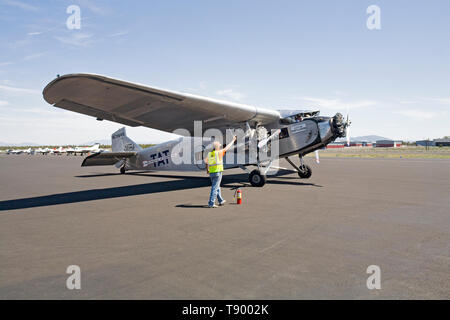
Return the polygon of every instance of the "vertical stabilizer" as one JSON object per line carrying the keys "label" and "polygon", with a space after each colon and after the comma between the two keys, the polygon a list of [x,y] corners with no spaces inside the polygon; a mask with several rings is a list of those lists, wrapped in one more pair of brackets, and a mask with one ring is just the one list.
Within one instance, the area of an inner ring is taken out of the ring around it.
{"label": "vertical stabilizer", "polygon": [[134,151],[139,151],[143,149],[141,147],[126,136],[126,133],[125,126],[112,134],[112,152]]}

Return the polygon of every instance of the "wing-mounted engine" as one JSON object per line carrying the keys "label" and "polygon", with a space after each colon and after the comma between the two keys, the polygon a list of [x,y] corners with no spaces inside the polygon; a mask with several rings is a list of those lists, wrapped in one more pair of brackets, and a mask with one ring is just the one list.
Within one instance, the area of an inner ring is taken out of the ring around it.
{"label": "wing-mounted engine", "polygon": [[[268,129],[264,126],[260,125],[255,128],[251,128],[247,122],[244,128],[239,128],[240,130],[244,129],[244,143],[245,147],[244,148],[246,151],[249,150],[250,144],[254,142],[255,150],[257,150],[256,146],[261,149],[262,148],[266,148],[262,151],[267,151],[270,147],[270,142],[279,134],[280,130],[276,130],[275,133],[270,133]],[[238,135],[236,129],[237,128],[228,128],[226,132],[231,132],[231,135]],[[239,135],[238,138],[239,141]]]}

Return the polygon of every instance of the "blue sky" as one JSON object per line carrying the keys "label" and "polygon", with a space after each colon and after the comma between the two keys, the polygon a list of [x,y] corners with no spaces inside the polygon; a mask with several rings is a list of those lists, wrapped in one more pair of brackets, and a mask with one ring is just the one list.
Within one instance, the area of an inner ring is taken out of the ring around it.
{"label": "blue sky", "polygon": [[[80,0],[60,1],[0,0],[0,111],[1,141],[10,143],[31,142],[51,144],[69,144],[108,138],[121,125],[105,121],[99,122],[92,118],[51,107],[42,98],[42,88],[58,74],[87,72],[100,74],[133,82],[275,109],[296,109],[319,108],[323,115],[349,112],[353,123],[350,131],[353,136],[375,134],[398,139],[438,138],[449,134],[450,110],[450,1],[420,1],[331,0],[307,1],[211,1],[108,1]],[[167,139],[170,135],[146,128],[128,128],[128,134],[140,142],[158,142]],[[381,8],[381,30],[370,30],[366,27],[367,7],[373,4]],[[81,8],[81,30],[68,30],[66,8],[73,3]]]}

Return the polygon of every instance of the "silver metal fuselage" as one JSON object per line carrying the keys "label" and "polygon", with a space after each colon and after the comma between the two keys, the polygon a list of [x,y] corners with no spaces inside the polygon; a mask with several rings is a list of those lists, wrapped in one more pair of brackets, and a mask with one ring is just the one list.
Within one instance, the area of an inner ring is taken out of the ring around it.
{"label": "silver metal fuselage", "polygon": [[[205,170],[205,165],[203,160],[212,149],[212,140],[207,138],[193,137],[180,137],[179,139],[168,141],[139,151],[136,155],[125,160],[125,169],[130,170],[171,171],[198,171]],[[313,118],[307,119],[300,122],[288,124],[275,123],[265,126],[269,131],[273,130],[280,129],[281,133],[279,137],[279,154],[278,158],[283,158],[294,155],[304,155],[324,147],[329,143],[335,140],[336,136],[332,124],[332,118],[328,117]],[[226,169],[249,165],[256,165],[256,160],[249,156],[249,151],[245,150],[245,160],[237,162],[236,148],[230,150],[224,158],[224,168]],[[189,152],[188,159],[181,160],[183,156],[180,147],[183,144],[193,151]]]}

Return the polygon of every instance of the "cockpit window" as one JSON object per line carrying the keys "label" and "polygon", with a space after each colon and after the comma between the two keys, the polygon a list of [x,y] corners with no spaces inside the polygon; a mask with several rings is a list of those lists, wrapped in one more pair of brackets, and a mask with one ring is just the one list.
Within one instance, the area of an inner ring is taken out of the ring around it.
{"label": "cockpit window", "polygon": [[299,122],[303,121],[304,117],[303,119],[302,115],[294,115],[292,116],[291,116],[281,119],[281,123],[286,124],[290,124]]}
{"label": "cockpit window", "polygon": [[[304,112],[300,112],[286,116],[279,121],[283,124],[288,124],[297,123],[302,121],[305,119],[316,116],[319,114],[319,111],[313,111],[307,112],[309,111],[302,111]],[[282,114],[286,115],[288,111],[283,111]]]}

